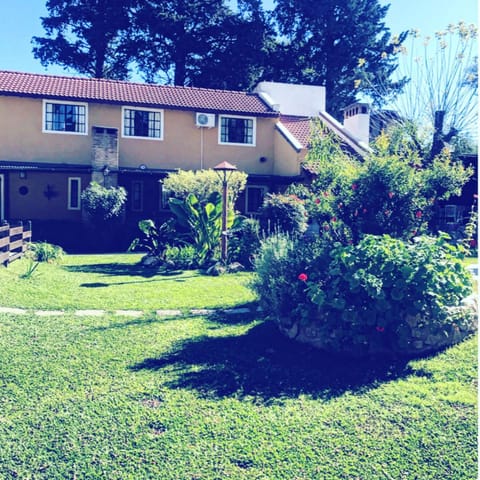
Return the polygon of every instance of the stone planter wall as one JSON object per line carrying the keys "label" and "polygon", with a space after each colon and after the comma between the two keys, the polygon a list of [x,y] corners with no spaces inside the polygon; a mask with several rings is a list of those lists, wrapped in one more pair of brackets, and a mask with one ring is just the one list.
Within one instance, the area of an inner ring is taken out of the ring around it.
{"label": "stone planter wall", "polygon": [[385,331],[385,337],[369,338],[363,342],[350,345],[344,344],[340,349],[332,347],[336,336],[336,332],[325,332],[321,318],[314,318],[308,325],[285,317],[277,320],[281,332],[290,338],[322,350],[354,356],[391,354],[398,355],[419,356],[437,351],[443,348],[459,343],[478,329],[478,298],[473,295],[466,298],[459,307],[449,307],[449,318],[452,322],[440,328],[419,315],[413,316],[408,315],[403,321],[399,322],[397,328],[402,331],[400,336]]}

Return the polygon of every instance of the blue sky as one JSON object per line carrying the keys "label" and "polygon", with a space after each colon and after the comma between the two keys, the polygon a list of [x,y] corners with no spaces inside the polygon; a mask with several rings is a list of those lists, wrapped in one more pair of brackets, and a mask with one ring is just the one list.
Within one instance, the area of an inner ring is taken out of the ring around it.
{"label": "blue sky", "polygon": [[[63,74],[67,73],[59,67],[52,66],[47,68],[43,67],[40,62],[34,59],[31,49],[31,36],[42,36],[44,32],[41,26],[40,17],[46,15],[45,0],[0,0],[0,13],[2,17],[2,27],[0,31],[0,69],[37,73]],[[382,4],[391,3],[390,11],[386,19],[387,26],[395,33],[412,28],[419,28],[422,34],[432,34],[436,31],[444,29],[449,23],[457,23],[462,20],[468,23],[478,24],[478,13],[477,0],[389,0],[380,0]],[[267,6],[272,5],[272,0],[264,0]]]}

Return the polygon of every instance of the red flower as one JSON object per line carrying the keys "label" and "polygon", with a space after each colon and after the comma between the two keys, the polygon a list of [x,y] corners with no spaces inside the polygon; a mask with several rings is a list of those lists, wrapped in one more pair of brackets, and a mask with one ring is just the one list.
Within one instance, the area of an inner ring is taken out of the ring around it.
{"label": "red flower", "polygon": [[382,333],[386,330],[385,329],[383,326],[376,326],[376,331]]}
{"label": "red flower", "polygon": [[319,204],[321,202],[319,198],[316,198],[315,201],[316,204]]}
{"label": "red flower", "polygon": [[389,192],[388,195],[390,199],[394,196],[394,193],[393,192]]}
{"label": "red flower", "polygon": [[420,219],[422,216],[422,211],[418,210],[415,215],[417,219]]}
{"label": "red flower", "polygon": [[359,187],[358,186],[355,182],[354,184],[352,184],[351,188],[353,189],[351,190],[355,190]]}
{"label": "red flower", "polygon": [[308,279],[308,275],[304,273],[302,273],[298,275],[298,279],[303,282],[306,282]]}
{"label": "red flower", "polygon": [[331,221],[334,222],[338,221],[336,220],[338,219],[334,216],[335,217],[332,217]]}

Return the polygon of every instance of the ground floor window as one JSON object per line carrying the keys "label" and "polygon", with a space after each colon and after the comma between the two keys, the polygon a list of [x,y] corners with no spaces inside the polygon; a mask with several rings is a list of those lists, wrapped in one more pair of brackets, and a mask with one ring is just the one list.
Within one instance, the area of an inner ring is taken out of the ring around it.
{"label": "ground floor window", "polygon": [[144,186],[142,181],[132,181],[131,204],[131,211],[143,211],[143,202],[144,194],[143,196]]}
{"label": "ground floor window", "polygon": [[267,192],[267,186],[247,186],[246,190],[245,209],[245,213],[250,214],[254,214],[258,212],[263,203],[264,197]]}
{"label": "ground floor window", "polygon": [[68,204],[67,206],[68,210],[80,210],[81,206],[81,177],[68,177]]}

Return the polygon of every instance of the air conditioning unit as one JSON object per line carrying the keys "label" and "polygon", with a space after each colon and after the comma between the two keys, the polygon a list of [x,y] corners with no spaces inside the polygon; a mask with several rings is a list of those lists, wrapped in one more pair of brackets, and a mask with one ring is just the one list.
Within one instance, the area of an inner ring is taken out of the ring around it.
{"label": "air conditioning unit", "polygon": [[215,114],[200,113],[196,113],[196,126],[199,127],[210,127],[210,128],[215,126]]}

